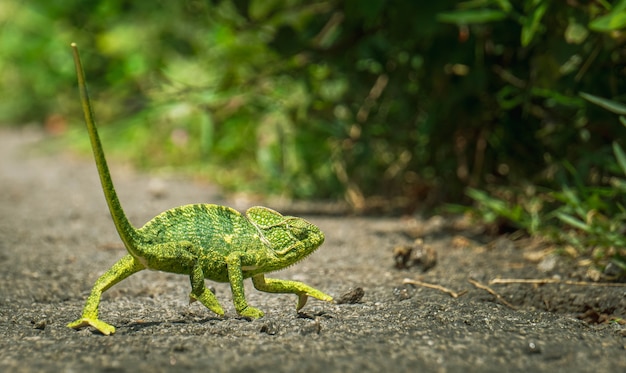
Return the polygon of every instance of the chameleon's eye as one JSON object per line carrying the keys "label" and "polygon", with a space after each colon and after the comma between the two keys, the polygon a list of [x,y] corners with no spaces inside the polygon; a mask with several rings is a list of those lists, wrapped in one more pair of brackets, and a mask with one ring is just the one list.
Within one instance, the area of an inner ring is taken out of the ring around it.
{"label": "chameleon's eye", "polygon": [[297,240],[305,240],[308,236],[308,232],[306,229],[298,227],[294,227],[290,229],[290,230]]}

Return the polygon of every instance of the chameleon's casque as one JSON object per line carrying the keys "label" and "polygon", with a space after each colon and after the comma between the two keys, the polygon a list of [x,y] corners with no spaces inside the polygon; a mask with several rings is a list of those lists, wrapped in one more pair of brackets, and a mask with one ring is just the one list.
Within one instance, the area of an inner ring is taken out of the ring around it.
{"label": "chameleon's casque", "polygon": [[98,318],[98,309],[102,293],[127,277],[141,270],[149,269],[189,275],[191,284],[190,299],[199,301],[212,311],[221,316],[224,312],[216,297],[205,285],[204,279],[230,283],[235,309],[242,316],[252,318],[263,317],[263,312],[249,305],[245,299],[243,282],[244,278],[251,278],[256,289],[272,293],[292,293],[298,295],[297,310],[304,306],[309,296],[325,301],[331,301],[332,297],[301,282],[266,278],[264,274],[290,266],[315,251],[324,242],[324,236],[318,227],[300,218],[284,215],[265,207],[252,207],[243,215],[232,208],[210,204],[197,204],[178,207],[159,214],[139,229],[135,228],[126,217],[114,188],[95,123],[85,81],[84,73],[76,45],[72,43],[81,101],[98,171],[105,196],[114,223],[128,253],[116,263],[97,280],[85,304],[81,318],[68,324],[69,328],[93,327],[106,335],[114,333],[116,328]]}

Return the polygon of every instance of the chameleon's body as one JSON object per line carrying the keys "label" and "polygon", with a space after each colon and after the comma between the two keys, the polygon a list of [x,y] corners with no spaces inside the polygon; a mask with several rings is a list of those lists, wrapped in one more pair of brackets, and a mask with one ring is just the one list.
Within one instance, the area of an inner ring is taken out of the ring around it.
{"label": "chameleon's body", "polygon": [[76,329],[90,325],[106,335],[114,333],[116,328],[98,319],[98,309],[102,293],[117,283],[137,272],[146,269],[189,275],[191,283],[190,299],[199,301],[212,311],[221,316],[225,313],[213,293],[204,284],[204,278],[220,282],[229,282],[236,311],[242,316],[252,318],[263,317],[263,312],[247,304],[244,294],[243,280],[250,277],[258,290],[274,293],[292,293],[298,295],[297,310],[304,306],[309,296],[326,301],[332,301],[331,296],[300,282],[265,278],[263,274],[284,268],[304,258],[318,248],[324,242],[324,235],[317,227],[300,218],[282,215],[266,207],[253,207],[247,210],[245,216],[228,207],[209,204],[187,205],[165,211],[154,218],[139,229],[134,228],[125,215],[115,191],[97,131],[88,95],[83,71],[76,45],[72,44],[83,110],[103,190],[115,225],[128,253],[97,280],[86,302],[81,318],[67,325]]}

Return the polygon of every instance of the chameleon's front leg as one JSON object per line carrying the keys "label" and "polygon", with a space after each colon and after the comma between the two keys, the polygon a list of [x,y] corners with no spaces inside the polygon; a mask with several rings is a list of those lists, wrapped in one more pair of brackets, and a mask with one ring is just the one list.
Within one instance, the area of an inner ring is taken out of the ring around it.
{"label": "chameleon's front leg", "polygon": [[226,258],[229,280],[233,297],[233,303],[238,314],[244,317],[255,319],[263,317],[264,313],[260,310],[254,307],[248,305],[245,298],[243,281],[243,277],[241,265],[241,259],[238,253],[231,253]]}
{"label": "chameleon's front leg", "polygon": [[265,278],[263,274],[261,274],[251,277],[256,290],[273,293],[292,293],[298,295],[297,311],[303,308],[306,303],[309,296],[325,301],[332,301],[332,297],[318,290],[303,283],[295,281]]}
{"label": "chameleon's front leg", "polygon": [[92,326],[105,335],[109,335],[115,333],[115,327],[104,322],[98,319],[98,309],[102,293],[129,276],[145,268],[141,263],[137,261],[130,255],[127,255],[122,258],[97,280],[87,300],[83,310],[81,318],[66,325],[71,328],[78,329],[87,326]]}

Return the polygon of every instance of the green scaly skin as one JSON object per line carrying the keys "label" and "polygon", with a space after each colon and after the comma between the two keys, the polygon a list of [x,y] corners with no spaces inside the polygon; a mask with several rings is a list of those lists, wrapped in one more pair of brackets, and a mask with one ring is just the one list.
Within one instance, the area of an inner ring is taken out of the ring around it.
{"label": "green scaly skin", "polygon": [[134,273],[148,269],[188,275],[191,283],[190,299],[199,301],[217,315],[224,316],[224,311],[213,293],[206,288],[204,279],[230,283],[235,309],[243,317],[255,319],[264,316],[262,311],[249,305],[245,299],[243,282],[244,278],[251,278],[256,290],[273,293],[292,293],[298,295],[297,311],[304,306],[309,296],[325,301],[332,301],[332,297],[301,282],[265,278],[263,274],[287,267],[303,259],[317,249],[324,242],[324,236],[319,228],[300,218],[283,215],[266,207],[253,207],[247,210],[245,216],[228,207],[209,204],[186,205],[165,211],[137,230],[129,221],[122,208],[114,188],[96,127],[86,86],[84,74],[77,48],[73,42],[72,47],[82,105],[98,171],[107,203],[115,225],[128,253],[116,263],[97,280],[85,304],[81,318],[67,325],[75,329],[91,326],[107,336],[114,333],[116,328],[99,319],[98,310],[102,293]]}

